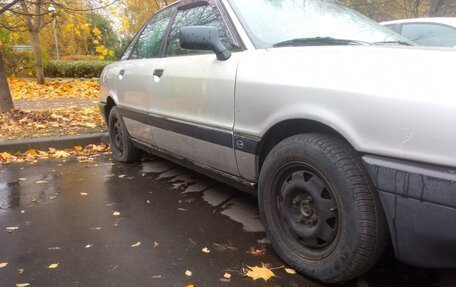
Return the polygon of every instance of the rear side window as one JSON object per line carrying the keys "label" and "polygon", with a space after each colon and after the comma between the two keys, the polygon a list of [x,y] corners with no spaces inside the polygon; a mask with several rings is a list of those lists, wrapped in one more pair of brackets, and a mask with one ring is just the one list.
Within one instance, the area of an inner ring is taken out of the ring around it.
{"label": "rear side window", "polygon": [[161,42],[170,22],[172,13],[172,9],[167,9],[155,15],[144,28],[139,36],[133,49],[130,55],[130,59],[135,59],[154,58],[159,57]]}
{"label": "rear side window", "polygon": [[210,53],[207,51],[201,51],[189,50],[181,48],[179,42],[179,29],[185,26],[192,26],[196,25],[201,26],[212,26],[218,29],[222,43],[229,49],[231,49],[230,42],[224,30],[222,25],[211,6],[207,5],[203,5],[183,10],[178,10],[169,35],[165,56],[178,56],[182,55],[205,54]]}
{"label": "rear side window", "polygon": [[430,23],[407,23],[403,24],[402,31],[402,35],[411,40],[419,45],[428,46],[446,46],[451,47],[456,46],[456,29],[445,25],[434,24]]}

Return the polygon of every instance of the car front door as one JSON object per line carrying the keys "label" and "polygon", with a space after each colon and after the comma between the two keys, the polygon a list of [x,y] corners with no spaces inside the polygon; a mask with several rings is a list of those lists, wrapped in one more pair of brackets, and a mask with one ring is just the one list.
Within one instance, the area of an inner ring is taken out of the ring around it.
{"label": "car front door", "polygon": [[161,43],[173,15],[173,9],[166,9],[153,16],[137,35],[135,39],[125,53],[123,60],[118,67],[118,77],[116,85],[119,104],[119,109],[122,115],[128,131],[132,137],[146,142],[150,142],[150,128],[147,119],[147,108],[151,100],[153,73],[154,69],[158,67],[160,60],[160,55]]}
{"label": "car front door", "polygon": [[180,6],[174,18],[167,40],[164,57],[155,71],[152,100],[149,109],[151,125],[154,126],[152,136],[155,145],[168,151],[196,162],[234,175],[238,175],[233,144],[234,106],[234,92],[236,72],[238,64],[239,53],[233,53],[231,58],[225,61],[219,61],[213,52],[188,50],[181,48],[179,42],[179,29],[185,26],[202,25],[216,27],[223,43],[232,50],[234,46],[227,36],[229,32],[215,7],[205,2],[197,2]]}

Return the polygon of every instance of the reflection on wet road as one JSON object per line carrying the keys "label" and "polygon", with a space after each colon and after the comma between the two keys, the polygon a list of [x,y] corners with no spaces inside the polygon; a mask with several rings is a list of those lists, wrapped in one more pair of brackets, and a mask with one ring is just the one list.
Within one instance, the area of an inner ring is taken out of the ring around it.
{"label": "reflection on wet road", "polygon": [[[6,266],[0,269],[0,286],[15,286],[19,283],[28,283],[32,286],[186,286],[191,284],[202,286],[325,286],[298,275],[287,274],[282,267],[283,263],[270,247],[259,218],[255,198],[194,172],[158,158],[152,158],[136,165],[125,165],[112,162],[108,156],[102,155],[91,164],[81,164],[74,161],[44,160],[34,165],[18,164],[0,167],[0,263],[7,262]],[[402,265],[387,256],[370,274],[345,286],[456,286],[456,277],[452,271],[436,271],[416,269]],[[264,263],[273,268],[276,277],[265,283],[242,276],[244,266],[260,266]],[[225,272],[232,274],[231,282],[222,279]],[[56,269],[45,268],[54,263],[60,263]],[[192,276],[185,276],[186,270],[192,271]],[[201,252],[206,247],[210,253]]]}

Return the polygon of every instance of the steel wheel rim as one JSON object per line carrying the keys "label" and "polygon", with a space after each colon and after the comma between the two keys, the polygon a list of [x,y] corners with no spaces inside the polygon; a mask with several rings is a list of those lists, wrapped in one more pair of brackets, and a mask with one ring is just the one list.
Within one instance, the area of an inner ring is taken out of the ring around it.
{"label": "steel wheel rim", "polygon": [[113,122],[113,131],[111,135],[113,146],[114,147],[113,150],[120,156],[122,156],[124,148],[123,140],[123,136],[122,127],[119,120],[117,119],[116,118]]}
{"label": "steel wheel rim", "polygon": [[340,229],[340,220],[337,199],[333,190],[326,179],[314,168],[304,163],[292,163],[280,169],[274,181],[276,208],[277,206],[276,215],[281,229],[289,235],[291,239],[291,244],[297,249],[306,251],[312,257],[319,257],[319,251],[328,254],[333,250],[338,240]]}

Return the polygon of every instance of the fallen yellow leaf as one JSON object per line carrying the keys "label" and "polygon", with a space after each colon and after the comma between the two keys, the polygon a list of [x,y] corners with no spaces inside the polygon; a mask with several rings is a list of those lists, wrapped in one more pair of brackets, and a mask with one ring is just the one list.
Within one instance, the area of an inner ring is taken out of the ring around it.
{"label": "fallen yellow leaf", "polygon": [[70,156],[70,154],[65,151],[61,150],[59,150],[55,152],[54,157],[57,158],[66,158]]}
{"label": "fallen yellow leaf", "polygon": [[137,247],[141,245],[141,242],[138,242],[132,245],[130,246],[133,247]]}
{"label": "fallen yellow leaf", "polygon": [[40,180],[35,182],[37,184],[44,184],[49,182],[45,180]]}
{"label": "fallen yellow leaf", "polygon": [[24,269],[23,268],[19,268],[18,270],[18,274],[23,274],[24,273]]}
{"label": "fallen yellow leaf", "polygon": [[226,272],[225,272],[223,277],[227,279],[230,279],[231,278],[231,274]]}
{"label": "fallen yellow leaf", "polygon": [[192,276],[192,272],[188,270],[186,270],[185,273],[185,275],[189,277]]}
{"label": "fallen yellow leaf", "polygon": [[37,155],[38,151],[37,153],[37,150],[33,149],[30,149],[25,152],[27,154],[25,155],[29,155],[33,156]]}
{"label": "fallen yellow leaf", "polygon": [[296,271],[293,269],[289,268],[285,268],[285,271],[289,274],[296,274]]}
{"label": "fallen yellow leaf", "polygon": [[252,267],[248,266],[246,267],[249,269],[245,274],[245,276],[247,276],[253,279],[254,280],[262,279],[265,281],[269,280],[271,277],[275,277],[275,275],[271,270],[264,266],[264,263],[261,267],[257,266]]}
{"label": "fallen yellow leaf", "polygon": [[120,212],[115,211],[114,213],[113,211],[113,216],[120,216]]}
{"label": "fallen yellow leaf", "polygon": [[55,264],[51,264],[46,268],[53,269],[54,269],[58,267],[59,265],[59,263],[53,263]]}
{"label": "fallen yellow leaf", "polygon": [[31,285],[28,283],[19,283],[15,285],[17,286],[15,287],[26,287]]}
{"label": "fallen yellow leaf", "polygon": [[12,157],[10,153],[5,152],[1,152],[3,153],[0,153],[0,157],[4,160],[7,160],[11,158]]}
{"label": "fallen yellow leaf", "polygon": [[81,192],[80,195],[83,196],[87,196],[88,194],[84,192]]}
{"label": "fallen yellow leaf", "polygon": [[7,266],[9,264],[6,262],[2,262],[4,263],[0,263],[0,268],[3,268]]}
{"label": "fallen yellow leaf", "polygon": [[210,249],[209,249],[206,247],[205,246],[202,250],[202,252],[206,253],[210,253]]}

